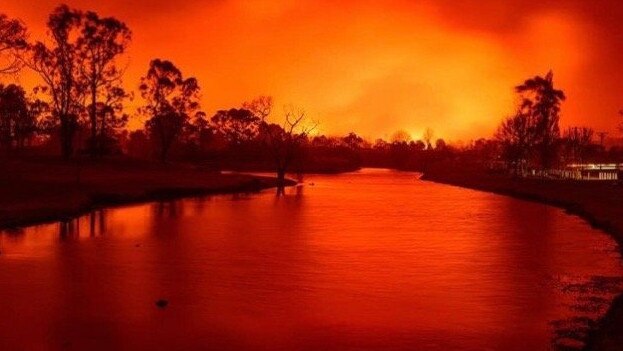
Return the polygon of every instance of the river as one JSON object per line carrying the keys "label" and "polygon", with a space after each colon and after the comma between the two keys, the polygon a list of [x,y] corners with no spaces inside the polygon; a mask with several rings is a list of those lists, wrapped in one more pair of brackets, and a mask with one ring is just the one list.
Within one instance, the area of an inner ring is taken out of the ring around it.
{"label": "river", "polygon": [[[604,313],[615,294],[621,291],[622,263],[613,240],[580,219],[549,206],[461,188],[421,181],[414,173],[366,169],[358,172],[331,176],[307,176],[302,186],[288,189],[286,196],[277,197],[273,189],[249,195],[222,195],[104,209],[64,223],[56,223],[3,232],[0,237],[0,350],[512,350],[549,350],[559,345],[579,345],[574,338],[584,325]],[[165,309],[155,306],[158,299],[169,301]]]}

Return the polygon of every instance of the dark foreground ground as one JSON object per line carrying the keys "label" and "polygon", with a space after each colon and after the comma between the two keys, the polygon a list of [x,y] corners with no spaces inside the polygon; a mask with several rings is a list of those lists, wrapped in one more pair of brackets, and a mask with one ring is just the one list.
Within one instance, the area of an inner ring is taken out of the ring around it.
{"label": "dark foreground ground", "polygon": [[244,192],[252,192],[276,186],[276,178],[234,174],[222,174],[206,169],[183,165],[171,165],[126,159],[103,160],[93,161],[88,160],[67,162],[54,158],[39,157],[25,160],[0,159],[0,228],[8,228],[49,221],[67,219],[98,207],[187,196],[221,193]]}
{"label": "dark foreground ground", "polygon": [[[500,174],[494,174],[476,166],[444,164],[429,168],[424,174],[423,179],[431,181],[491,192],[523,199],[545,203],[563,208],[570,213],[582,217],[595,227],[604,230],[612,235],[623,250],[623,185],[612,182],[584,182],[532,179],[519,179]],[[623,295],[617,297],[598,328],[592,334],[587,342],[586,350],[623,350]]]}

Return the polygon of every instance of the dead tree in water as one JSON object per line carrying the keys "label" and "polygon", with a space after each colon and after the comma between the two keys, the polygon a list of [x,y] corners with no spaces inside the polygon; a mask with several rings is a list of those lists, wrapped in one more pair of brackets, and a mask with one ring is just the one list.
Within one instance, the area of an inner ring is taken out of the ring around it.
{"label": "dead tree in water", "polygon": [[317,127],[317,123],[307,119],[304,111],[291,106],[284,109],[284,119],[282,124],[269,124],[265,122],[262,125],[262,131],[267,147],[273,159],[278,181],[278,193],[282,194],[285,186],[285,175],[290,169],[293,163],[300,159],[302,152],[302,147],[310,133]]}

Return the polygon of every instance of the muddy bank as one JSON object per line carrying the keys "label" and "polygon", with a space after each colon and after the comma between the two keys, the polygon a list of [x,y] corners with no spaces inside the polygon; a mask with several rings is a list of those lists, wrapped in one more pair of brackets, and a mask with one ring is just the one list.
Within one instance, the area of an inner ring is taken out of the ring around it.
{"label": "muddy bank", "polygon": [[[38,162],[16,162],[3,160],[1,164],[2,172],[0,178],[0,228],[8,229],[45,222],[66,220],[98,208],[117,205],[203,195],[242,192],[253,192],[277,186],[276,178],[237,174],[223,174],[193,167],[178,165],[162,165],[125,160],[121,161],[110,161],[79,164],[50,160],[45,160]],[[294,185],[290,180],[287,185]]]}
{"label": "muddy bank", "polygon": [[[494,174],[478,168],[466,166],[460,167],[446,167],[429,168],[421,178],[425,180],[479,190],[552,205],[565,209],[568,213],[579,216],[589,222],[593,227],[603,230],[612,235],[619,245],[619,249],[623,251],[623,186],[614,182],[583,182],[533,179],[519,179],[499,174]],[[598,328],[590,333],[584,350],[598,351],[623,350],[623,295],[619,295],[613,302],[607,313],[598,323]]]}

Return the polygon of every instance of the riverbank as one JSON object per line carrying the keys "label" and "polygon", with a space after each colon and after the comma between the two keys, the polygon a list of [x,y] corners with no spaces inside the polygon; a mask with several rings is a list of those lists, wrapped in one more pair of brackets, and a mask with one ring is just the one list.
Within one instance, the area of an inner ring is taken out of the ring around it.
{"label": "riverbank", "polygon": [[[576,215],[588,221],[593,227],[603,230],[612,235],[619,245],[619,249],[623,251],[623,186],[612,182],[587,182],[513,178],[503,174],[494,174],[474,165],[460,165],[441,164],[428,168],[421,179],[430,181],[495,193],[556,206],[565,209],[568,213]],[[598,351],[623,350],[623,294],[614,300],[609,310],[599,323],[599,327],[589,336],[585,350]]]}
{"label": "riverbank", "polygon": [[277,186],[276,178],[238,174],[225,174],[186,165],[166,165],[158,163],[125,159],[74,162],[65,162],[51,157],[25,160],[1,159],[0,164],[0,228],[12,228],[45,222],[69,219],[94,209],[109,206],[201,195],[243,192],[253,192]]}

